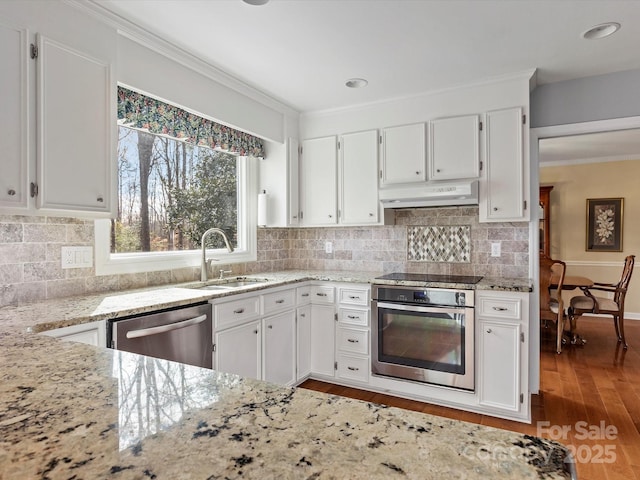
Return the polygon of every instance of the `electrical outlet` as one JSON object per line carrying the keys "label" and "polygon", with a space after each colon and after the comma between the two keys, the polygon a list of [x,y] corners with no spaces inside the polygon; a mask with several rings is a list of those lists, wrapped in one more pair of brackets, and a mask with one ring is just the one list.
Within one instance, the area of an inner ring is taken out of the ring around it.
{"label": "electrical outlet", "polygon": [[333,246],[332,242],[328,241],[326,242],[325,243],[325,253],[329,254],[333,253]]}
{"label": "electrical outlet", "polygon": [[89,268],[93,266],[93,249],[89,246],[75,246],[71,247],[61,247],[61,269],[80,268]]}
{"label": "electrical outlet", "polygon": [[501,243],[499,242],[495,242],[497,243],[491,243],[491,256],[494,257],[500,257],[501,255]]}

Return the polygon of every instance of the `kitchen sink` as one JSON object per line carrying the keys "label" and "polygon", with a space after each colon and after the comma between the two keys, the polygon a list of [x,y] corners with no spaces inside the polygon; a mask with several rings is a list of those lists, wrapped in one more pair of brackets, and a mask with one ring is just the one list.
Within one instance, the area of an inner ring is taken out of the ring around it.
{"label": "kitchen sink", "polygon": [[251,278],[244,278],[246,279],[232,280],[222,280],[217,283],[201,286],[197,286],[191,287],[196,289],[205,290],[221,291],[226,290],[242,287],[255,285],[267,282],[267,279]]}

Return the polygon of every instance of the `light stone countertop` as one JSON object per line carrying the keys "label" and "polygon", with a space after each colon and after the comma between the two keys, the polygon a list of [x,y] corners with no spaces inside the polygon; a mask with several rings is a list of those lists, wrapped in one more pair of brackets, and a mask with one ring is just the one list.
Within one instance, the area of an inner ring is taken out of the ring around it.
{"label": "light stone countertop", "polygon": [[[546,479],[569,478],[563,462],[568,450],[556,442],[488,427],[300,389],[293,389],[172,362],[28,333],[62,326],[123,316],[207,300],[216,297],[308,280],[367,283],[377,274],[350,272],[281,272],[252,276],[270,281],[226,292],[195,290],[189,285],[48,301],[0,310],[0,479],[69,478],[173,479],[177,478],[334,479],[389,479],[393,477],[415,479]],[[528,283],[511,281],[477,288],[521,289]]]}

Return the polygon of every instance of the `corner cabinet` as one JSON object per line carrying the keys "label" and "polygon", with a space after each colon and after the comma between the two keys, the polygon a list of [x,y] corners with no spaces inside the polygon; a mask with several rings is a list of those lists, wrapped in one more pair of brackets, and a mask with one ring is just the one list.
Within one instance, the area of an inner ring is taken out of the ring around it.
{"label": "corner cabinet", "polygon": [[115,117],[112,106],[115,96],[111,65],[108,60],[95,58],[74,48],[42,35],[37,36],[37,127],[38,135],[37,164],[39,193],[37,197],[37,208],[110,213],[112,201],[112,169],[115,164],[113,135]]}
{"label": "corner cabinet", "polygon": [[476,328],[477,360],[477,384],[479,405],[498,416],[504,416],[527,420],[530,416],[528,384],[528,343],[529,339],[528,322],[528,293],[488,291],[476,291],[476,306],[477,324]]}
{"label": "corner cabinet", "polygon": [[339,138],[334,136],[311,139],[303,141],[300,165],[301,179],[301,207],[300,223],[304,226],[356,225],[375,224],[379,223],[379,210],[377,177],[378,161],[378,135],[376,130],[341,135]]}
{"label": "corner cabinet", "polygon": [[526,120],[521,107],[486,112],[485,165],[484,172],[480,180],[479,193],[479,222],[528,221],[530,216],[527,204],[528,194],[528,155],[525,151],[525,144],[524,140]]}

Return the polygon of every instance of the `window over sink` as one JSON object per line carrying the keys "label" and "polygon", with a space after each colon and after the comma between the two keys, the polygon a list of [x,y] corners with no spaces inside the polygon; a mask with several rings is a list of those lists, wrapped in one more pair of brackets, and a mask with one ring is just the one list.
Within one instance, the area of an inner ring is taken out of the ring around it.
{"label": "window over sink", "polygon": [[212,227],[221,228],[232,241],[235,251],[231,254],[227,253],[221,238],[213,237],[206,247],[214,250],[213,255],[225,263],[245,262],[256,259],[256,214],[253,199],[257,197],[255,156],[263,156],[262,141],[250,135],[219,124],[199,114],[124,87],[118,87],[118,162],[117,217],[110,220],[96,220],[96,271],[97,275],[166,270],[199,265],[202,233]]}

